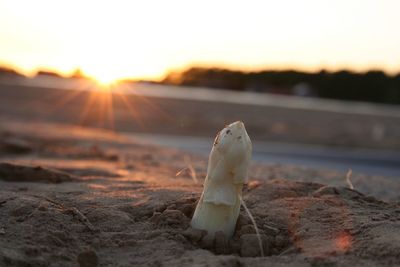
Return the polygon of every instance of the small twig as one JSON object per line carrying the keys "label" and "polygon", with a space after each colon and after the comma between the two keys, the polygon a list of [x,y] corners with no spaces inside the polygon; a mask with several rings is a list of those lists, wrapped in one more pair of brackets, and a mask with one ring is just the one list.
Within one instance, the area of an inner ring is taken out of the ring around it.
{"label": "small twig", "polygon": [[261,257],[264,257],[264,253],[263,248],[261,237],[256,223],[254,218],[250,212],[242,198],[243,197],[239,197],[240,199],[241,204],[244,208],[253,224],[253,225],[255,229],[259,245],[261,254]]}
{"label": "small twig", "polygon": [[280,232],[279,231],[279,229],[275,227],[274,227],[264,224],[264,227],[268,228],[272,230],[276,233]]}
{"label": "small twig", "polygon": [[95,232],[99,230],[98,229],[92,225],[88,218],[79,211],[76,207],[71,207],[73,208],[66,207],[62,204],[55,201],[47,197],[43,196],[35,195],[31,195],[35,197],[44,199],[49,202],[57,206],[62,210],[71,212],[78,217],[79,220],[86,225],[88,229]]}
{"label": "small twig", "polygon": [[297,251],[297,248],[293,246],[291,246],[285,250],[278,255],[278,256],[282,256],[290,253],[293,252]]}
{"label": "small twig", "polygon": [[72,207],[70,210],[76,215],[78,216],[80,221],[84,223],[88,228],[90,230],[96,232],[94,231],[98,231],[98,229],[93,226],[85,215],[82,214],[76,207]]}
{"label": "small twig", "polygon": [[198,183],[198,181],[195,169],[194,168],[189,157],[187,156],[185,156],[185,161],[188,166],[188,168],[190,171],[191,177],[196,185]]}
{"label": "small twig", "polygon": [[57,206],[58,206],[58,208],[66,210],[67,208],[63,205],[62,204],[55,201],[47,197],[38,195],[31,195],[31,196],[42,199],[46,200],[46,201],[51,203]]}
{"label": "small twig", "polygon": [[188,167],[184,167],[184,168],[178,171],[175,175],[176,177],[182,174],[182,172],[188,169]]}
{"label": "small twig", "polygon": [[351,181],[352,169],[349,169],[346,175],[346,181],[350,189],[354,190],[354,187]]}
{"label": "small twig", "polygon": [[185,156],[184,159],[184,161],[187,166],[180,170],[175,174],[176,177],[182,174],[183,171],[188,170],[190,171],[190,175],[196,185],[198,182],[198,181],[195,169],[194,168],[189,157],[187,156]]}

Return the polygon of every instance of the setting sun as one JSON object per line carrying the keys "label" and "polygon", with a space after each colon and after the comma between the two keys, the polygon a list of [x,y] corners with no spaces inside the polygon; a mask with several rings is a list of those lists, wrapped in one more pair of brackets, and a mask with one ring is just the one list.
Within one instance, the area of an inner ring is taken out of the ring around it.
{"label": "setting sun", "polygon": [[111,69],[109,70],[105,70],[101,71],[101,70],[93,72],[89,73],[91,74],[87,74],[90,78],[94,79],[97,83],[103,87],[110,87],[108,86],[116,82],[121,79],[120,75],[118,73],[114,73]]}

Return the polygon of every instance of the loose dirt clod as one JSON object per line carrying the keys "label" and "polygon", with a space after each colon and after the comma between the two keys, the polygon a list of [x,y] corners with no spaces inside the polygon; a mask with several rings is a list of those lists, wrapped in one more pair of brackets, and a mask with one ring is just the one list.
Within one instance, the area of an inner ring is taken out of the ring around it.
{"label": "loose dirt clod", "polygon": [[159,213],[161,212],[155,212],[151,218],[150,217],[150,221],[158,225],[163,226],[181,227],[188,226],[189,220],[180,210],[167,209],[163,211],[165,212]]}
{"label": "loose dirt clod", "polygon": [[15,138],[7,138],[3,140],[0,140],[0,155],[3,154],[18,154],[16,155],[29,153],[33,151],[33,149],[32,145],[28,142],[22,139],[13,137]]}
{"label": "loose dirt clod", "polygon": [[33,167],[8,163],[0,163],[0,180],[18,182],[37,182],[58,183],[67,182],[77,180],[76,177],[67,173],[55,170],[44,168],[40,166]]}
{"label": "loose dirt clod", "polygon": [[184,236],[189,240],[192,242],[198,242],[208,233],[204,230],[196,229],[189,227],[189,228],[185,230],[182,234]]}

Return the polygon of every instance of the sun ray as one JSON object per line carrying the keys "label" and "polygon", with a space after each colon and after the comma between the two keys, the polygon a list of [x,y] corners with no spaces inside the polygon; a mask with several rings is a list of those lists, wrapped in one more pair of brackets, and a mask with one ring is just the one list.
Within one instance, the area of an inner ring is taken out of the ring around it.
{"label": "sun ray", "polygon": [[107,92],[106,97],[106,106],[108,110],[107,114],[109,126],[114,132],[115,128],[114,113],[113,98],[113,94],[110,90],[110,92]]}
{"label": "sun ray", "polygon": [[135,121],[136,122],[138,123],[140,128],[142,129],[146,129],[147,128],[145,124],[138,113],[127,98],[125,94],[122,93],[118,90],[113,91],[115,92],[116,96],[117,96],[121,99],[123,104],[127,107],[129,113]]}
{"label": "sun ray", "polygon": [[98,103],[98,107],[99,111],[97,115],[98,115],[98,124],[100,127],[104,127],[105,119],[106,108],[106,104],[105,99],[106,101],[105,94],[107,93],[103,92],[96,92],[97,101]]}
{"label": "sun ray", "polygon": [[81,125],[85,125],[85,122],[88,115],[91,110],[91,108],[93,105],[95,101],[96,95],[97,92],[93,91],[91,91],[88,96],[83,108],[83,110],[79,117],[79,124]]}
{"label": "sun ray", "polygon": [[[145,103],[156,112],[156,114],[160,115],[161,117],[169,122],[175,122],[175,120],[173,116],[169,114],[166,110],[164,110],[159,106],[155,104],[147,97],[136,93],[133,86],[133,90],[130,90],[130,92],[136,96]],[[131,86],[130,88],[132,88]]]}
{"label": "sun ray", "polygon": [[54,97],[54,101],[50,101],[53,103],[48,112],[50,114],[57,111],[61,109],[66,105],[72,101],[80,96],[81,96],[86,92],[79,90],[72,90],[74,91],[69,91],[61,98],[59,98],[59,94],[55,95]]}

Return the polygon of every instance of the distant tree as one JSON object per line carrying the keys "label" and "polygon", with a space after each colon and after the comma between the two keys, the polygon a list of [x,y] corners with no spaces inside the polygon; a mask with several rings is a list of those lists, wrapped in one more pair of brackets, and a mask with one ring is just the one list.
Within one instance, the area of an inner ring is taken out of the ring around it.
{"label": "distant tree", "polygon": [[81,69],[77,68],[77,70],[76,68],[70,76],[70,78],[78,78],[76,79],[86,78],[86,76]]}
{"label": "distant tree", "polygon": [[15,70],[11,68],[7,67],[0,66],[0,76],[3,77],[23,77],[25,76]]}
{"label": "distant tree", "polygon": [[51,71],[39,70],[36,74],[36,76],[47,76],[58,77],[62,77],[61,75],[55,72]]}

